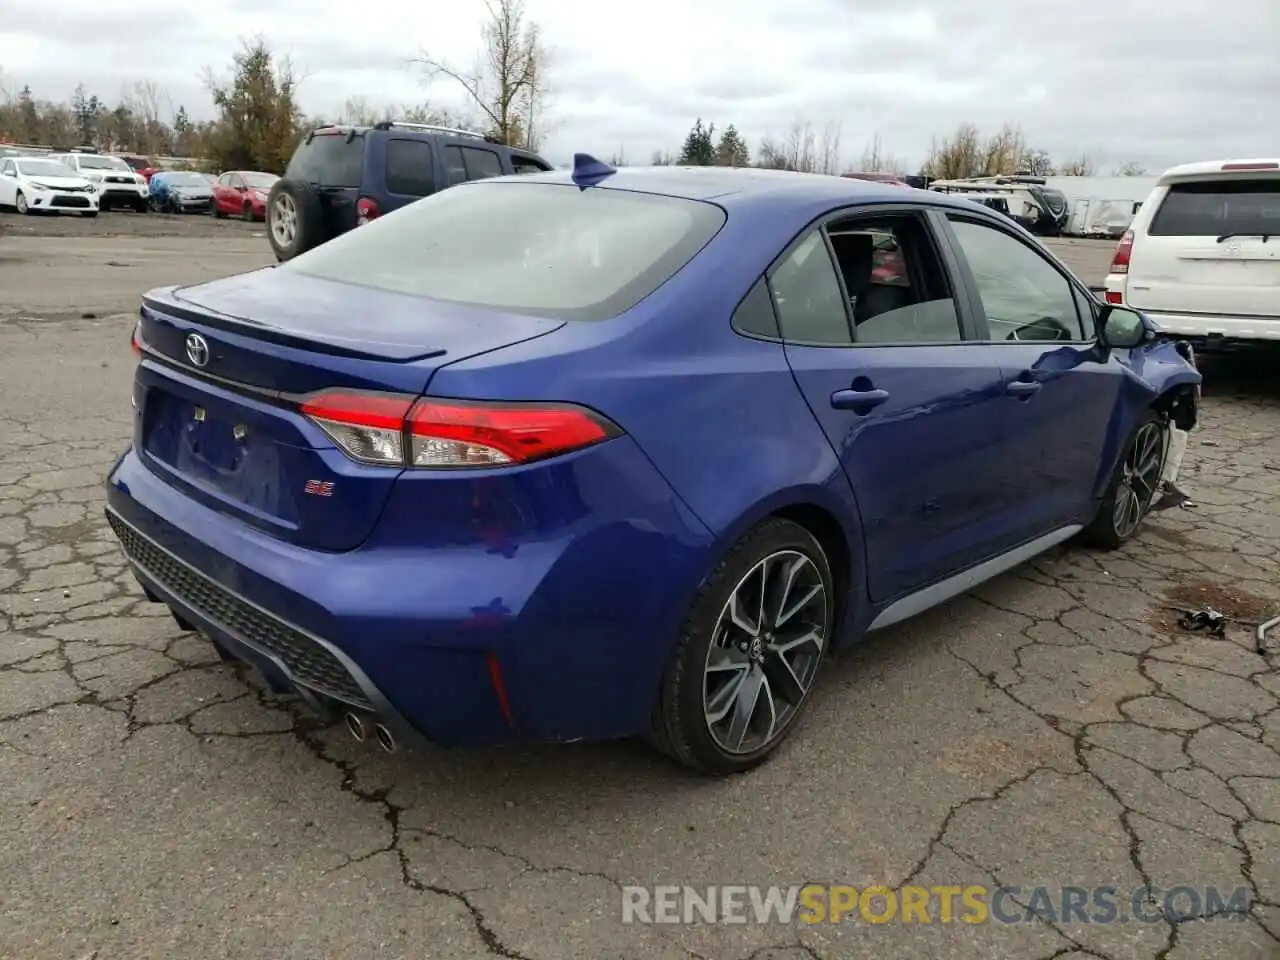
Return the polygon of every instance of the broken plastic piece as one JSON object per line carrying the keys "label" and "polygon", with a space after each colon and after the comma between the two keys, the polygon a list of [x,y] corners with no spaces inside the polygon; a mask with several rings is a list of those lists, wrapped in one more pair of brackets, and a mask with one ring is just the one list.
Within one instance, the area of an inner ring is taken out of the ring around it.
{"label": "broken plastic piece", "polygon": [[1229,618],[1210,607],[1206,606],[1198,610],[1184,610],[1180,612],[1179,624],[1183,629],[1194,632],[1207,632],[1210,636],[1220,639],[1225,637],[1226,624]]}
{"label": "broken plastic piece", "polygon": [[1268,640],[1267,635],[1269,631],[1280,625],[1280,616],[1279,616],[1259,625],[1257,629],[1256,640],[1257,640],[1256,649],[1259,654],[1266,654],[1268,647]]}

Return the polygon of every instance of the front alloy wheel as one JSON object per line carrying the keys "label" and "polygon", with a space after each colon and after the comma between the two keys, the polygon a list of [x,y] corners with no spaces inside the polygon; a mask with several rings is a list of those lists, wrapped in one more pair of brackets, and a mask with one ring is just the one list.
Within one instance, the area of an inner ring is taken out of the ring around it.
{"label": "front alloy wheel", "polygon": [[1135,429],[1113,474],[1097,515],[1081,536],[1087,543],[1105,549],[1116,549],[1136,533],[1157,497],[1168,449],[1169,427],[1164,415],[1151,409]]}
{"label": "front alloy wheel", "polygon": [[830,642],[834,608],[834,592],[829,562],[820,544],[806,528],[776,517],[760,524],[733,547],[696,596],[664,677],[649,736],[652,744],[685,765],[711,775],[746,771],[770,756],[792,730],[809,699]]}

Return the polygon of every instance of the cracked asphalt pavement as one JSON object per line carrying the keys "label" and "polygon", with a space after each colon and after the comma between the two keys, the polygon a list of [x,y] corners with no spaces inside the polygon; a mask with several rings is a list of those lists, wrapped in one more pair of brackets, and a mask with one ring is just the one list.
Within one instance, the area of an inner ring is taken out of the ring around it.
{"label": "cracked asphalt pavement", "polygon": [[[1203,426],[1193,436],[1184,475],[1200,506],[1156,515],[1134,543],[1111,555],[1064,547],[882,636],[830,665],[804,724],[774,761],[750,775],[714,782],[688,776],[637,745],[617,744],[384,754],[267,692],[250,672],[220,663],[210,646],[141,596],[102,518],[102,478],[130,436],[131,329],[137,294],[150,286],[235,272],[267,261],[266,242],[247,230],[194,235],[105,237],[111,214],[94,224],[57,224],[61,237],[9,230],[0,241],[0,958],[15,960],[514,958],[609,960],[851,958],[1261,960],[1280,956],[1280,655],[1253,652],[1253,628],[1232,622],[1224,639],[1180,630],[1174,608],[1204,601],[1243,621],[1280,615],[1280,393],[1272,367],[1250,359],[1208,364]],[[1139,887],[1248,888],[1251,906],[1244,917],[1104,924],[1049,918],[1023,924],[912,923],[623,925],[623,885],[802,884],[1111,887],[1127,894]],[[1076,242],[1061,247],[1086,279],[1096,283],[1111,246]]]}

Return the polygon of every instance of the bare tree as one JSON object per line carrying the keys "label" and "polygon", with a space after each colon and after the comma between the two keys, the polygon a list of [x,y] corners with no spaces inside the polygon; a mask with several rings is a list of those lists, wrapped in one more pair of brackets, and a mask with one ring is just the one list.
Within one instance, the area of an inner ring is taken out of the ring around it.
{"label": "bare tree", "polygon": [[774,169],[789,169],[786,155],[783,147],[767,135],[761,141],[756,154],[756,166],[761,168]]}
{"label": "bare tree", "polygon": [[1019,165],[1024,170],[1031,175],[1041,177],[1056,176],[1056,169],[1048,152],[1042,149],[1028,149],[1024,153]]}
{"label": "bare tree", "polygon": [[858,172],[875,173],[886,173],[902,176],[907,173],[907,165],[904,161],[883,149],[880,135],[876,132],[860,156]]}
{"label": "bare tree", "polygon": [[971,123],[961,123],[950,138],[935,138],[932,142],[929,154],[923,168],[925,175],[938,179],[956,179],[976,176],[983,173],[986,159],[986,147],[981,141],[978,128]]}
{"label": "bare tree", "polygon": [[1005,123],[999,131],[988,139],[984,145],[983,172],[988,175],[1009,175],[1017,173],[1026,152],[1026,144],[1021,128],[1016,125]]}
{"label": "bare tree", "polygon": [[610,166],[617,168],[628,166],[625,153],[625,146],[620,145],[617,150],[613,154],[609,162]]}
{"label": "bare tree", "polygon": [[842,125],[838,122],[834,123],[828,122],[823,127],[819,137],[819,146],[816,161],[816,172],[832,175],[838,175],[841,171],[841,159],[840,152]]}
{"label": "bare tree", "polygon": [[468,99],[484,116],[493,134],[507,144],[535,149],[545,124],[542,108],[547,96],[546,68],[547,52],[541,41],[538,24],[526,21],[524,0],[486,0],[487,20],[482,29],[482,51],[472,72],[464,72],[423,52],[412,60],[426,69],[430,82],[442,76],[460,85]]}
{"label": "bare tree", "polygon": [[1096,164],[1088,154],[1084,153],[1078,157],[1062,164],[1058,171],[1060,176],[1094,176],[1096,172]]}
{"label": "bare tree", "polygon": [[1139,177],[1147,175],[1148,171],[1144,166],[1136,162],[1128,161],[1117,166],[1113,172],[1113,176],[1126,177]]}
{"label": "bare tree", "polygon": [[783,144],[783,155],[785,159],[785,169],[802,172],[814,172],[817,165],[816,136],[811,123],[796,120],[792,125]]}

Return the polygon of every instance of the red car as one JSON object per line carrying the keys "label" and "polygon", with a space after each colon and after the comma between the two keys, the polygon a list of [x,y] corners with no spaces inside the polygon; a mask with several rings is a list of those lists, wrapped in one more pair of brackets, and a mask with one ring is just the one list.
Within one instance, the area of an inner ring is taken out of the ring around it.
{"label": "red car", "polygon": [[213,213],[216,218],[236,216],[246,220],[264,220],[268,193],[279,177],[271,173],[248,171],[229,171],[219,175],[213,186]]}
{"label": "red car", "polygon": [[139,155],[121,155],[120,159],[124,160],[137,175],[141,176],[149,183],[152,175],[161,169],[153,159]]}

